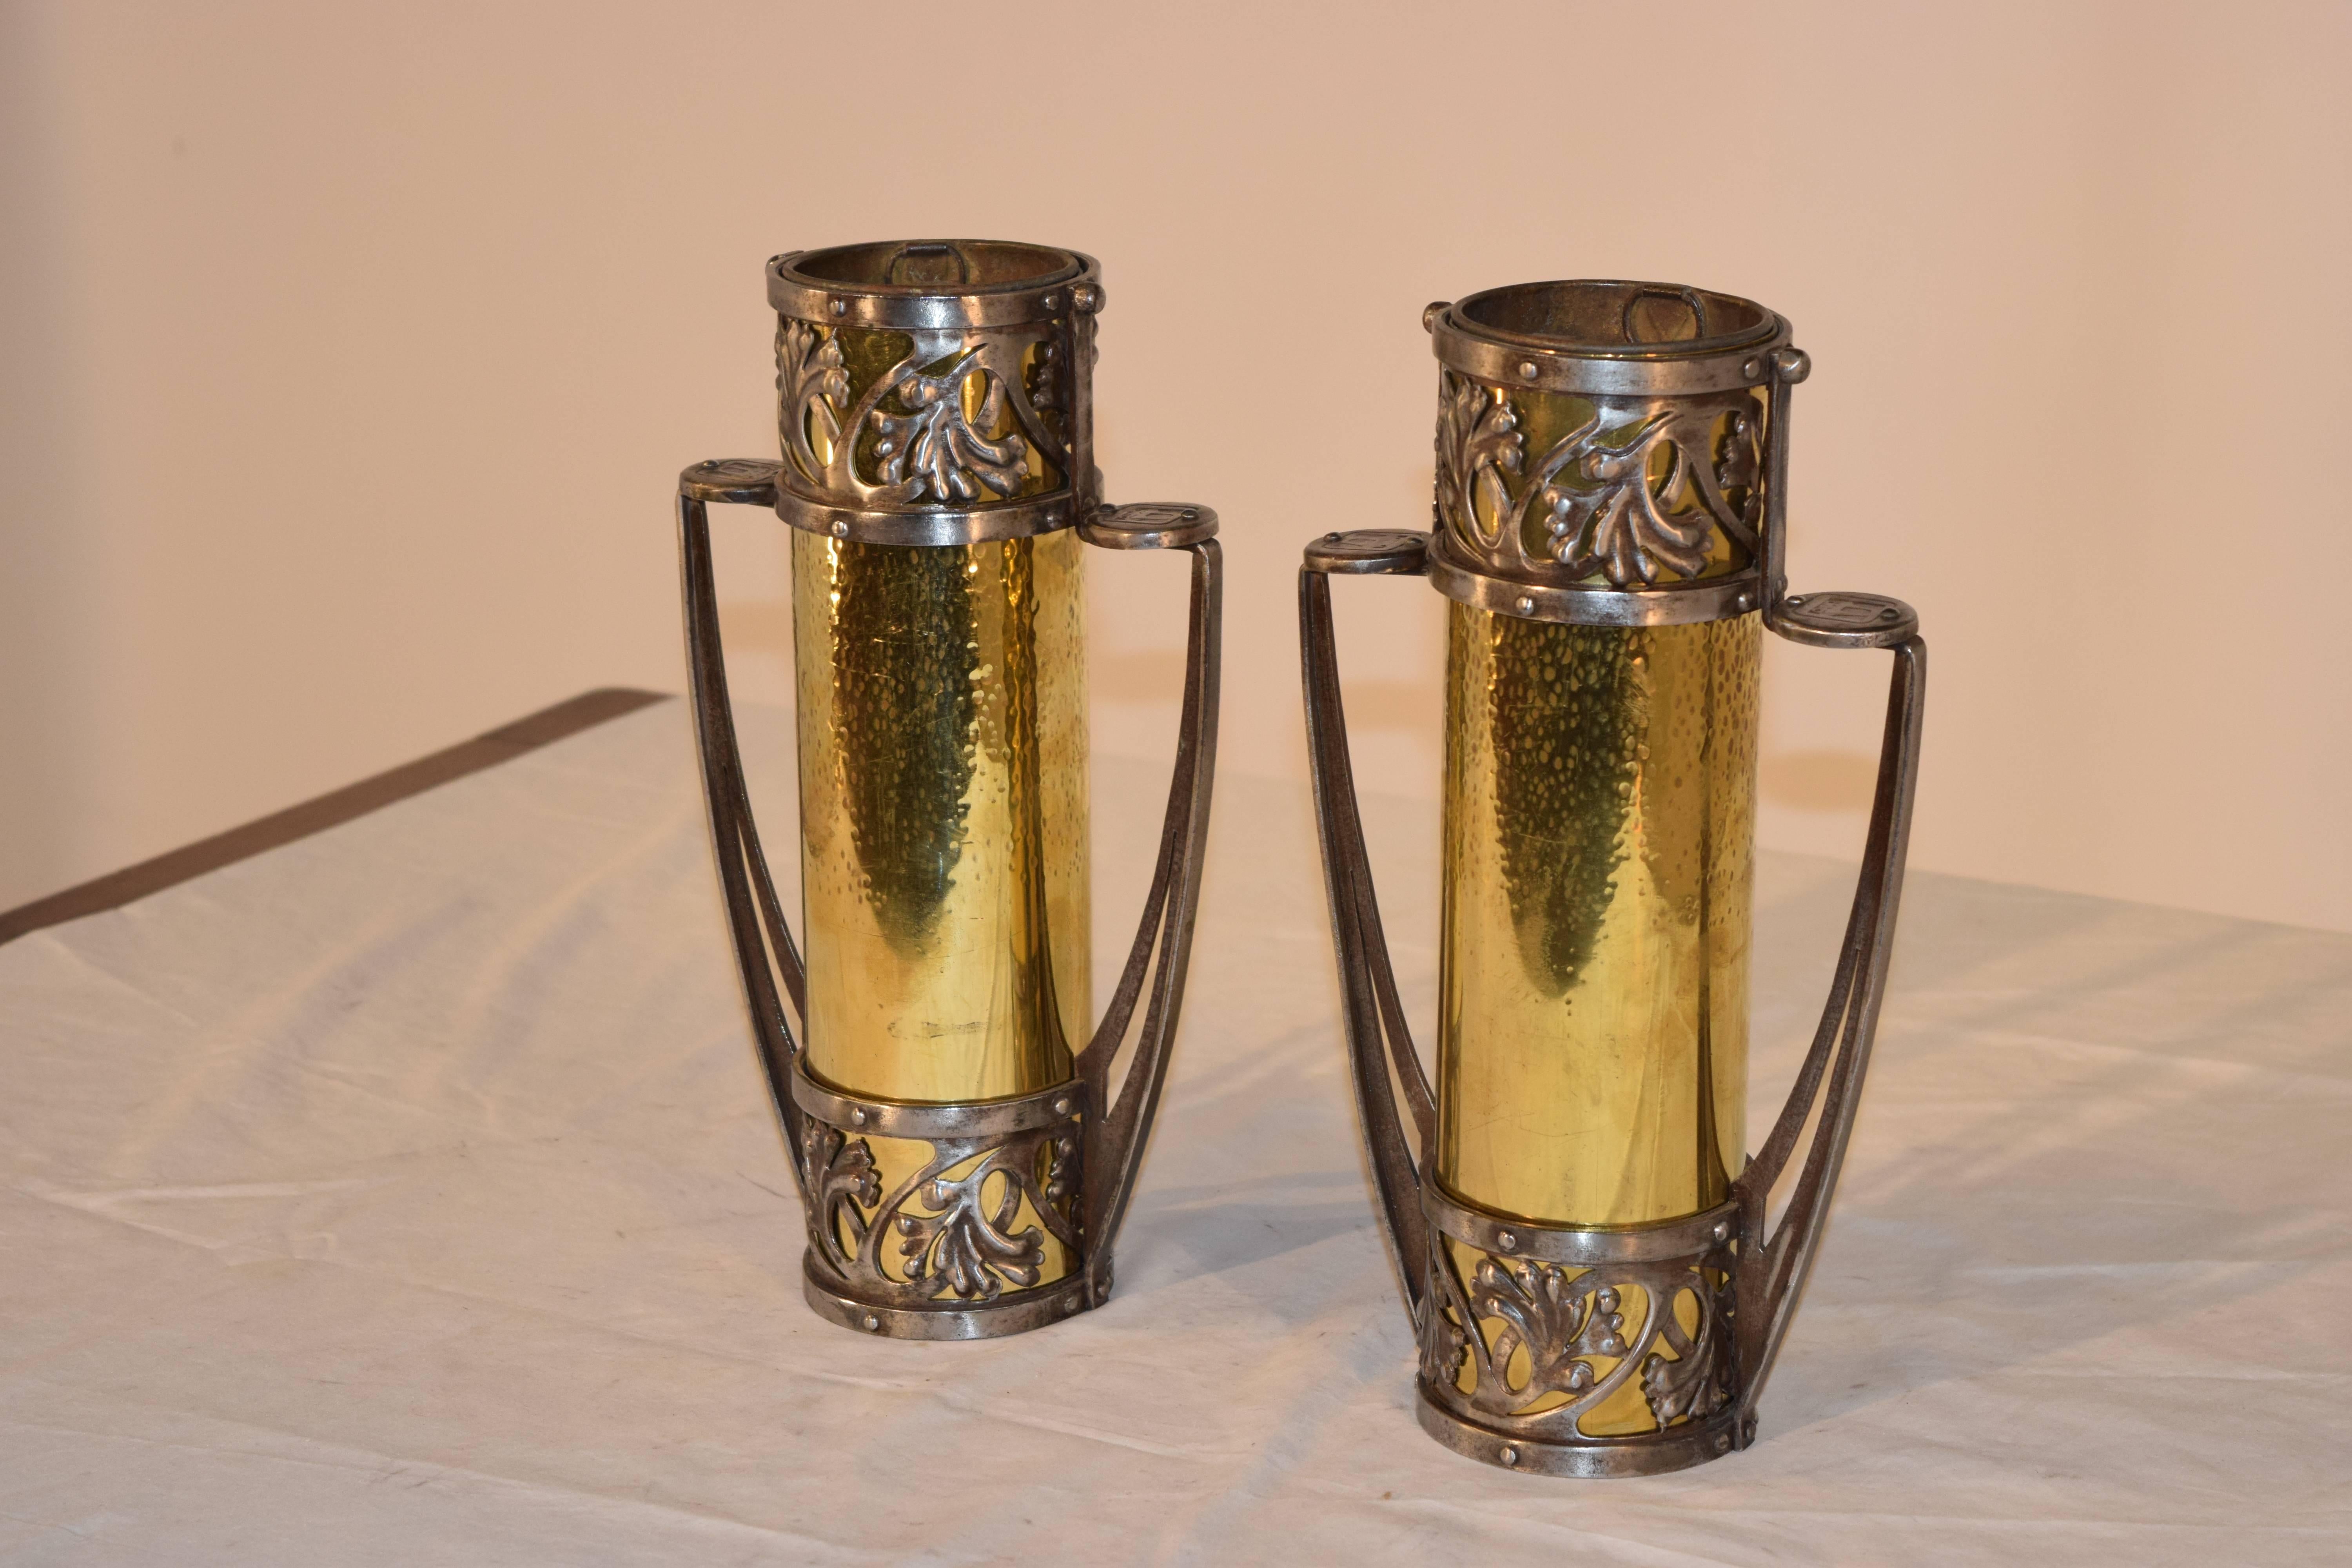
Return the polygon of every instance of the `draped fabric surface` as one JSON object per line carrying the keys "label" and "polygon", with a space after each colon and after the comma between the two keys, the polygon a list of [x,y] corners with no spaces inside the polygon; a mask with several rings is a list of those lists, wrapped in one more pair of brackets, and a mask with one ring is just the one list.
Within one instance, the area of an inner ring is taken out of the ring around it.
{"label": "draped fabric surface", "polygon": [[[2299,1563],[2352,1561],[2352,938],[1944,877],[1914,876],[1877,1061],[1823,1255],[1746,1453],[1670,1478],[1589,1483],[1512,1475],[1449,1456],[1413,1425],[1410,1331],[1371,1215],[1336,1026],[1336,989],[1306,790],[1288,782],[1224,777],[1190,1003],[1109,1308],[1019,1339],[968,1345],[873,1342],[820,1323],[800,1301],[801,1222],[731,972],[682,705],[668,702],[140,902],[0,948],[0,1564],[1151,1563]],[[1843,917],[1851,868],[1767,855],[1759,871],[1751,1147],[1796,1068]],[[1125,952],[1159,822],[1162,765],[1096,759],[1097,994]],[[1407,1001],[1425,1029],[1433,994],[1434,807],[1367,800]],[[775,868],[793,868],[789,719],[752,710],[745,734]]]}

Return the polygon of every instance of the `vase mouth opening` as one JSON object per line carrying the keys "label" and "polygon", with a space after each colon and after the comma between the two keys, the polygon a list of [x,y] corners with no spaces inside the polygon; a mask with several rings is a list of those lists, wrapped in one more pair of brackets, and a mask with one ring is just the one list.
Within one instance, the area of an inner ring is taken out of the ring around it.
{"label": "vase mouth opening", "polygon": [[1779,317],[1753,301],[1735,296],[1669,283],[1615,280],[1577,279],[1526,283],[1486,290],[1462,300],[1451,309],[1462,329],[1476,335],[1566,354],[1610,357],[1690,357],[1735,351],[1772,337],[1782,327]]}
{"label": "vase mouth opening", "polygon": [[911,295],[974,294],[1033,289],[1077,278],[1085,264],[1076,253],[1059,248],[1009,241],[953,239],[891,241],[848,245],[808,251],[786,259],[785,269],[818,285],[846,286],[856,290]]}

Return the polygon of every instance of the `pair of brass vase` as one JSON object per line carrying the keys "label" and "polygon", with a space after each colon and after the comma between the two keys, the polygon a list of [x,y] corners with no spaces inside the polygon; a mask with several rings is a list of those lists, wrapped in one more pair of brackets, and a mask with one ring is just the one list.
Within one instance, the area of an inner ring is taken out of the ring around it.
{"label": "pair of brass vase", "polygon": [[[1355,1091],[1381,1218],[1419,1341],[1421,1423],[1456,1452],[1528,1472],[1611,1477],[1672,1470],[1742,1447],[1821,1235],[1867,1067],[1896,915],[1919,743],[1924,649],[1908,607],[1868,594],[1788,595],[1783,569],[1790,394],[1809,369],[1781,318],[1736,297],[1648,283],[1551,282],[1494,289],[1425,312],[1441,367],[1433,528],[1327,533],[1307,547],[1299,603],[1309,744]],[[1216,739],[1221,574],[1214,512],[1194,504],[1108,504],[1094,461],[1091,391],[1100,269],[1080,253],[1014,243],[941,240],[844,247],[772,258],[782,459],[698,463],[680,478],[679,515],[696,724],[722,890],[761,1058],[806,1211],[805,1296],[823,1317],[877,1336],[955,1340],[1018,1332],[1100,1305],[1178,1023],[1201,885]],[[1743,1146],[1760,634],[1894,652],[1894,675],[1865,859],[1827,1007],[1787,1105],[1752,1159]],[[1421,574],[1448,599],[1439,1020],[1433,1086],[1409,1037],[1382,935],[1350,774],[1328,588],[1334,574]],[[1179,746],[1154,878],[1118,987],[1097,1023],[1090,1008],[1082,547],[1189,552],[1192,612]],[[714,500],[771,507],[791,530],[805,961],[786,922],[753,826],[727,697],[707,511]]]}

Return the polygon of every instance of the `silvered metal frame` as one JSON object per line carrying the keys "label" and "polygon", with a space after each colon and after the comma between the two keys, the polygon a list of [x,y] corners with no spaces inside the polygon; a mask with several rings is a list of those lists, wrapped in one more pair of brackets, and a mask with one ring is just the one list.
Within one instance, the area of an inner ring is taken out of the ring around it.
{"label": "silvered metal frame", "polygon": [[[821,1317],[859,1331],[900,1339],[971,1339],[1019,1332],[1105,1303],[1112,1288],[1112,1247],[1130,1202],[1181,1009],[1205,853],[1217,736],[1223,576],[1215,512],[1186,503],[1105,504],[1092,458],[1090,382],[1095,314],[1104,300],[1095,262],[1073,252],[1067,271],[1030,286],[961,294],[814,282],[794,271],[795,252],[769,263],[769,294],[783,318],[944,331],[1052,321],[1062,338],[1070,383],[1064,489],[1010,505],[911,510],[790,495],[780,462],[730,458],[694,465],[680,476],[677,502],[687,641],[697,737],[724,902],[761,1062],[808,1223],[804,1296]],[[726,682],[708,516],[711,502],[772,507],[787,524],[859,542],[903,545],[961,544],[1075,528],[1090,545],[1117,550],[1181,550],[1192,555],[1187,658],[1178,747],[1152,880],[1119,983],[1070,1079],[1033,1094],[966,1105],[917,1105],[844,1094],[811,1078],[802,1064],[807,977],[753,823]],[[936,1282],[893,1279],[878,1265],[879,1233],[915,1238],[952,1219],[982,1242],[998,1241],[1022,1198],[1076,1259],[1066,1278],[1003,1290],[997,1269],[976,1275],[974,1293],[942,1298]],[[866,1136],[929,1141],[932,1155],[916,1175],[882,1193]],[[983,1206],[980,1180],[992,1169],[1016,1178]]]}
{"label": "silvered metal frame", "polygon": [[[1918,764],[1926,654],[1916,615],[1901,602],[1868,594],[1786,595],[1784,565],[1790,389],[1810,370],[1781,320],[1698,363],[1584,357],[1535,342],[1483,342],[1443,303],[1426,313],[1442,363],[1494,383],[1604,395],[1636,387],[1643,395],[1756,384],[1769,395],[1761,525],[1755,558],[1729,577],[1648,591],[1567,586],[1467,563],[1438,531],[1370,530],[1327,534],[1307,546],[1299,582],[1307,723],[1351,1073],[1381,1220],[1423,1351],[1418,1412],[1423,1428],[1456,1453],[1529,1473],[1600,1477],[1653,1474],[1706,1461],[1753,1442],[1759,1398],[1813,1263],[1853,1127],[1881,1007],[1903,879]],[[1765,626],[1806,646],[1889,649],[1895,656],[1879,768],[1861,873],[1827,1003],[1798,1078],[1774,1126],[1718,1209],[1654,1225],[1612,1228],[1542,1225],[1485,1212],[1444,1191],[1425,1171],[1436,1143],[1437,1105],[1402,1008],[1374,891],[1349,761],[1329,589],[1332,575],[1426,575],[1449,597],[1522,618],[1609,626],[1662,625],[1761,611]],[[1618,1382],[1664,1367],[1684,1378],[1657,1429],[1630,1436],[1588,1437],[1573,1421],[1612,1389],[1560,1383],[1570,1405],[1529,1417],[1476,1406],[1454,1384],[1460,1356],[1484,1354],[1465,1290],[1530,1303],[1544,1290],[1580,1300],[1552,1321],[1552,1355],[1614,1354]],[[1697,1340],[1671,1359],[1650,1355],[1614,1314],[1613,1277],[1645,1285],[1651,1317],[1635,1333]],[[1660,1282],[1697,1291],[1701,1329],[1696,1337],[1657,1323]],[[1777,1220],[1769,1204],[1810,1123],[1814,1128]],[[1486,1259],[1466,1284],[1446,1237]]]}

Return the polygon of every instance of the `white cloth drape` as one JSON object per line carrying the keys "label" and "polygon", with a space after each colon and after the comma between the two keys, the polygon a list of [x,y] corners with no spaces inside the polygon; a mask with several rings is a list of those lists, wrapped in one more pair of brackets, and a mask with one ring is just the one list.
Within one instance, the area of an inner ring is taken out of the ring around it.
{"label": "white cloth drape", "polygon": [[[1031,1336],[969,1346],[871,1342],[820,1323],[800,1301],[801,1225],[730,969],[682,706],[668,702],[130,907],[0,946],[0,1563],[2300,1563],[2352,1559],[2351,1279],[2352,938],[1945,878],[1913,879],[1882,1043],[1824,1255],[1766,1400],[1758,1447],[1679,1476],[1601,1484],[1513,1476],[1447,1455],[1412,1420],[1412,1349],[1356,1151],[1308,801],[1298,785],[1226,776],[1183,1035],[1108,1308]],[[1753,1129],[1766,1124],[1810,1031],[1851,886],[1848,869],[1768,855],[1760,882]],[[1157,765],[1097,759],[1097,963],[1111,969],[1132,930],[1165,782]],[[1426,805],[1367,801],[1409,1005],[1426,1017],[1433,987],[1434,831]],[[779,872],[791,872],[789,726],[754,710],[746,735]]]}

